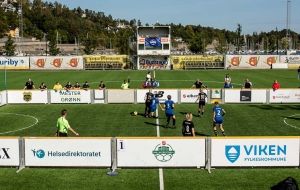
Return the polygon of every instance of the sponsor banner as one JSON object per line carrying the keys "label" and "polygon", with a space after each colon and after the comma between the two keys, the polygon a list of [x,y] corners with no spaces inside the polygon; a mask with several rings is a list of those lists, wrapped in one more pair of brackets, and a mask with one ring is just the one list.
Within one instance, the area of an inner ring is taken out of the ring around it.
{"label": "sponsor banner", "polygon": [[279,56],[275,55],[226,55],[226,67],[235,69],[236,68],[241,68],[260,69],[265,69],[270,68],[272,64],[277,64],[275,63],[279,62]]}
{"label": "sponsor banner", "polygon": [[6,105],[7,103],[6,95],[6,91],[1,91],[0,94],[0,106]]}
{"label": "sponsor banner", "polygon": [[243,102],[251,102],[251,96],[252,92],[251,94],[252,91],[250,90],[241,90],[240,93],[240,101]]}
{"label": "sponsor banner", "polygon": [[87,55],[83,57],[84,63],[86,69],[114,69],[118,68],[121,69],[126,67],[129,62],[129,56],[127,55]]}
{"label": "sponsor banner", "polygon": [[[192,90],[181,90],[181,103],[195,103],[198,97],[198,95],[200,92],[200,90],[198,89],[194,89]],[[203,89],[203,92],[207,94],[208,94],[208,90],[207,89]],[[207,99],[206,97],[206,101],[207,103]]]}
{"label": "sponsor banner", "polygon": [[153,57],[149,56],[149,57],[144,56],[140,56],[138,59],[138,69],[143,70],[160,69],[169,69],[169,60],[167,56],[163,56],[159,57],[160,56]]}
{"label": "sponsor banner", "polygon": [[232,139],[228,138],[224,139],[212,139],[211,162],[212,167],[238,167],[243,166],[248,167],[252,167],[256,166],[260,167],[269,166],[299,166],[299,138],[286,138],[259,138],[255,139],[243,138],[236,138]]}
{"label": "sponsor banner", "polygon": [[220,89],[211,89],[211,99],[222,99],[222,90]]}
{"label": "sponsor banner", "polygon": [[[190,55],[186,56],[171,56],[171,62],[173,65],[173,69],[183,69],[188,65],[197,65],[198,68],[215,67],[219,67],[219,64],[217,63],[224,63],[224,57],[220,55]],[[224,65],[221,66],[224,67]]]}
{"label": "sponsor banner", "polygon": [[83,103],[91,103],[91,94],[90,90],[63,90],[57,91],[51,90],[50,93],[51,96],[50,101],[52,103],[61,103],[65,104],[72,103],[70,104]]}
{"label": "sponsor banner", "polygon": [[0,57],[0,70],[29,70],[29,57]]}
{"label": "sponsor banner", "polygon": [[36,138],[25,138],[25,166],[46,166],[69,167],[95,167],[106,166],[106,167],[111,165],[111,139],[104,139],[88,138],[90,139],[73,138],[69,139],[65,138],[64,139],[58,138],[48,139]]}
{"label": "sponsor banner", "polygon": [[275,91],[271,90],[270,91],[270,103],[300,103],[300,89],[280,89]]}
{"label": "sponsor banner", "polygon": [[5,139],[0,139],[0,166],[19,166],[19,142],[18,138],[8,139],[10,138],[3,138]]}
{"label": "sponsor banner", "polygon": [[161,38],[157,37],[149,37],[145,38],[145,47],[151,48],[152,47],[160,47],[162,46],[161,42]]}
{"label": "sponsor banner", "polygon": [[205,139],[193,138],[195,139],[161,139],[163,138],[155,139],[123,139],[119,138],[121,139],[117,139],[117,159],[118,167],[205,167]]}
{"label": "sponsor banner", "polygon": [[158,98],[160,103],[164,103],[167,99],[167,96],[170,95],[171,95],[173,101],[176,103],[178,102],[178,90],[174,90],[160,89],[155,89],[151,91],[153,92],[152,93],[156,95]]}
{"label": "sponsor banner", "polygon": [[299,68],[300,64],[300,55],[283,55],[281,56],[280,57],[280,63],[284,63],[288,64],[288,68],[293,69],[295,69]]}
{"label": "sponsor banner", "polygon": [[137,89],[137,103],[145,103],[146,93],[152,90],[146,89]]}
{"label": "sponsor banner", "polygon": [[16,104],[28,104],[37,103],[41,103],[45,104],[48,103],[48,95],[47,90],[43,91],[37,90],[9,90],[7,91],[7,95],[8,105],[9,103]]}
{"label": "sponsor banner", "polygon": [[54,56],[56,57],[50,56],[43,56],[39,57],[30,57],[30,69],[33,70],[83,70],[83,57],[81,56]]}
{"label": "sponsor banner", "polygon": [[130,89],[126,90],[108,90],[108,103],[134,103],[135,94],[133,89]]}
{"label": "sponsor banner", "polygon": [[98,90],[94,90],[94,103],[97,104],[104,104],[105,102],[105,90],[103,89],[104,90],[100,90],[96,89]]}
{"label": "sponsor banner", "polygon": [[232,89],[225,89],[225,103],[239,103],[243,102],[254,103],[266,103],[267,97],[267,90],[263,89],[258,89],[246,90]]}

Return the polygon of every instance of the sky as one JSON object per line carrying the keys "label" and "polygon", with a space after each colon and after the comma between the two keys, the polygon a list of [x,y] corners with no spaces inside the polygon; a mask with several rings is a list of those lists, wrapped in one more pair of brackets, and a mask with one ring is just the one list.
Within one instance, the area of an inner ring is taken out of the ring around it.
{"label": "sky", "polygon": [[[286,28],[287,0],[56,0],[58,2],[72,8],[80,7],[83,9],[91,9],[91,10],[103,12],[107,15],[111,15],[116,19],[140,19],[144,23],[155,24],[157,21],[162,24],[174,23],[186,25],[190,24],[197,25],[208,26],[221,29],[236,30],[238,22],[242,25],[242,34],[251,34],[254,32],[268,31],[275,30],[277,26],[278,30]],[[296,11],[300,8],[300,0],[291,0],[290,7],[290,26],[291,30],[300,33],[300,11]],[[55,0],[48,0],[46,1],[54,2]]]}

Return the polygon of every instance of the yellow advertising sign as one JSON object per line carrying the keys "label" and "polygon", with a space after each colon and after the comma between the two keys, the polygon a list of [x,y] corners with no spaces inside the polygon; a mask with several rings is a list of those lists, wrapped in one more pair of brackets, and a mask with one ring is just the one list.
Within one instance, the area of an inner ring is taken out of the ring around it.
{"label": "yellow advertising sign", "polygon": [[185,64],[190,62],[197,63],[197,62],[199,63],[203,62],[208,63],[222,62],[224,61],[224,57],[221,55],[189,55],[185,56],[171,56],[171,63],[173,64],[173,68],[176,69],[184,69]]}
{"label": "yellow advertising sign", "polygon": [[91,64],[107,63],[121,63],[125,64],[127,63],[129,59],[127,55],[86,55],[88,56],[84,56],[84,59],[85,63]]}

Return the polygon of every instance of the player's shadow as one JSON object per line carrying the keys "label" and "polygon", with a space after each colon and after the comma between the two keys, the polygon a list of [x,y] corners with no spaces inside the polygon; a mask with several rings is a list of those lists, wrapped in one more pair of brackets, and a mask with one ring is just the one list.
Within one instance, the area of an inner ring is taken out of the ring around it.
{"label": "player's shadow", "polygon": [[[180,114],[185,115],[189,112],[179,112]],[[194,116],[192,117],[197,117],[199,116],[195,114],[191,114]]]}
{"label": "player's shadow", "polygon": [[165,127],[165,125],[159,124],[158,126],[156,123],[148,122],[144,122],[145,124],[154,126]]}
{"label": "player's shadow", "polygon": [[211,136],[203,133],[197,132],[195,132],[195,135],[198,136],[207,136],[205,137],[209,136]]}

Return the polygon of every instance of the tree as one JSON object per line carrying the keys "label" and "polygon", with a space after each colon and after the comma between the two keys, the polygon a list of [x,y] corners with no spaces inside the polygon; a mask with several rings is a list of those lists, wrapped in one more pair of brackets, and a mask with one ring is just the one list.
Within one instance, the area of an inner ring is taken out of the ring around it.
{"label": "tree", "polygon": [[95,50],[98,45],[97,40],[93,37],[89,37],[87,36],[84,40],[83,42],[84,48],[83,50],[86,55],[91,55]]}
{"label": "tree", "polygon": [[239,51],[241,46],[241,37],[242,27],[240,23],[239,25],[238,23],[236,32],[237,34],[237,51]]}
{"label": "tree", "polygon": [[202,40],[201,36],[197,36],[195,37],[191,40],[189,48],[191,52],[196,53],[202,53],[204,49],[203,44],[204,44]]}
{"label": "tree", "polygon": [[8,39],[5,43],[4,50],[6,56],[14,56],[15,54],[16,44],[15,46],[14,41],[10,35],[9,34]]}
{"label": "tree", "polygon": [[54,34],[57,34],[53,31],[48,34],[49,46],[48,44],[49,48],[49,54],[53,56],[55,56],[59,54],[60,52],[59,48],[57,48],[57,44],[56,35]]}

